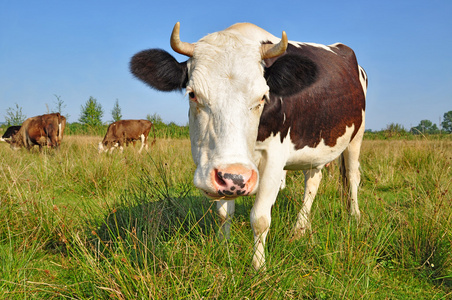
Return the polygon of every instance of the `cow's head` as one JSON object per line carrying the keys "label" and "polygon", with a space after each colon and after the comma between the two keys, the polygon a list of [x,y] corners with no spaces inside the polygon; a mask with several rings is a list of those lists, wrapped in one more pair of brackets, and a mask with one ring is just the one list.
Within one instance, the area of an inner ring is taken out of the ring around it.
{"label": "cow's head", "polygon": [[24,146],[23,139],[22,131],[18,131],[12,135],[9,143],[12,150],[18,150],[22,147]]}
{"label": "cow's head", "polygon": [[99,154],[105,152],[109,151],[108,150],[108,148],[103,146],[105,145],[101,142],[99,142],[98,145],[98,152]]}
{"label": "cow's head", "polygon": [[195,44],[181,42],[179,38],[179,22],[174,27],[171,39],[171,45],[174,51],[190,57],[188,61],[178,63],[173,56],[159,49],[146,50],[136,54],[131,61],[131,72],[152,87],[162,91],[185,90],[188,95],[190,104],[189,115],[189,123],[192,155],[197,168],[194,175],[194,184],[209,196],[215,198],[233,198],[254,193],[257,187],[259,176],[253,156],[260,117],[264,103],[269,94],[269,87],[264,76],[263,59],[276,57],[284,53],[287,47],[287,38],[284,32],[280,43],[263,45],[258,41],[247,38],[234,31],[227,30],[207,35]]}
{"label": "cow's head", "polygon": [[122,153],[123,150],[121,146],[121,149],[119,146],[119,143],[115,142],[111,142],[105,141],[107,142],[99,142],[98,145],[98,151],[99,155],[101,153],[107,152],[111,153],[116,149],[119,147]]}

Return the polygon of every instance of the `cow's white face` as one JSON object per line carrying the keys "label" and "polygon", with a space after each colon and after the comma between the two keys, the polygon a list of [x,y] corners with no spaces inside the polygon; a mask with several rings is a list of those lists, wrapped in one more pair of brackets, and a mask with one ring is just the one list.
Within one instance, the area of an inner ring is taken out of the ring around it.
{"label": "cow's white face", "polygon": [[[171,46],[173,50],[191,58],[186,62],[179,62],[166,51],[159,49],[144,50],[134,55],[130,65],[132,73],[141,80],[160,91],[169,91],[185,89],[190,99],[189,121],[192,146],[192,155],[197,168],[194,175],[194,183],[210,197],[231,199],[241,195],[253,194],[256,190],[259,177],[256,164],[253,160],[255,144],[257,137],[259,122],[265,100],[270,90],[264,77],[263,59],[281,56],[286,50],[289,42],[284,31],[280,40],[254,25],[247,23],[233,25],[226,30],[208,35],[194,44],[180,41],[179,34],[180,24],[176,23],[171,36]],[[261,41],[271,41],[262,45]]]}
{"label": "cow's white face", "polygon": [[[242,194],[251,194],[256,190],[258,178],[256,164],[253,160],[253,156],[260,117],[269,89],[263,76],[263,67],[261,63],[260,43],[225,33],[215,33],[205,37],[196,44],[193,56],[188,62],[188,81],[186,91],[190,99],[189,120],[192,155],[197,168],[194,175],[194,184],[209,196],[214,197],[223,196],[233,198]],[[243,177],[242,183],[239,175]]]}
{"label": "cow's white face", "polygon": [[106,149],[105,149],[101,141],[100,143],[99,141],[98,146],[98,153],[106,152],[108,150]]}
{"label": "cow's white face", "polygon": [[[99,142],[98,147],[98,153],[106,152],[110,151],[110,153],[114,152],[112,151],[119,147],[119,143],[116,143],[112,145],[110,143],[106,145],[105,145],[101,142]],[[122,147],[120,147],[120,148],[122,152]],[[110,145],[110,147],[106,146],[109,145]]]}

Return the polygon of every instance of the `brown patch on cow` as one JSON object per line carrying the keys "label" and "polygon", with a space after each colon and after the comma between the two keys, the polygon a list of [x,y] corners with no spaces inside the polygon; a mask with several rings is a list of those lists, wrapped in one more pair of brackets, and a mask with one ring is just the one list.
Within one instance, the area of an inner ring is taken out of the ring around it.
{"label": "brown patch on cow", "polygon": [[[290,137],[297,150],[306,146],[315,148],[323,138],[325,145],[332,147],[336,145],[337,139],[345,134],[346,128],[354,125],[354,130],[351,139],[355,136],[362,123],[362,113],[365,109],[365,96],[359,78],[358,64],[354,52],[345,45],[338,45],[330,51],[319,47],[304,45],[299,48],[290,45],[287,51],[288,53],[304,55],[316,64],[318,72],[314,83],[293,95],[287,96],[276,96],[270,91],[270,100],[265,106],[261,116],[257,141],[263,141],[270,136],[281,133],[281,143],[290,131]],[[271,65],[274,61],[266,61],[267,67]]]}

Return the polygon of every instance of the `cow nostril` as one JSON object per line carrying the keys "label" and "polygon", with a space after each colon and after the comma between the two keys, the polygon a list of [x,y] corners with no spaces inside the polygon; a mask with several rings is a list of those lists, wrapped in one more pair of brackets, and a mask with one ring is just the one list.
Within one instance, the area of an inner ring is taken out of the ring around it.
{"label": "cow nostril", "polygon": [[216,183],[220,186],[225,186],[228,184],[224,181],[222,172],[221,172],[216,169],[215,172],[215,179]]}

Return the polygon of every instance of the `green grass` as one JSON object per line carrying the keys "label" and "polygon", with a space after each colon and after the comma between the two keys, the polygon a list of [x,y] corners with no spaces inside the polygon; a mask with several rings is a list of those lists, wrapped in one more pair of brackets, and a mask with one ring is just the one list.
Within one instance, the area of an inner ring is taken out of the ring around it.
{"label": "green grass", "polygon": [[215,214],[215,204],[201,195],[192,185],[194,166],[191,159],[189,141],[185,139],[159,139],[148,154],[137,154],[137,149],[126,148],[124,154],[98,155],[96,147],[102,137],[66,136],[59,151],[13,151],[5,144],[0,144],[0,295],[1,299],[418,299],[450,299],[452,295],[452,143],[449,139],[385,140],[365,140],[361,160],[362,182],[359,193],[362,218],[359,223],[349,216],[341,197],[338,170],[325,171],[312,211],[312,230],[306,237],[293,241],[290,232],[302,203],[303,177],[301,172],[289,173],[286,188],[279,195],[272,212],[272,225],[267,241],[267,271],[258,273],[251,269],[252,247],[252,231],[249,224],[249,212],[253,203],[253,197],[238,198],[229,242],[217,239],[218,221]]}

